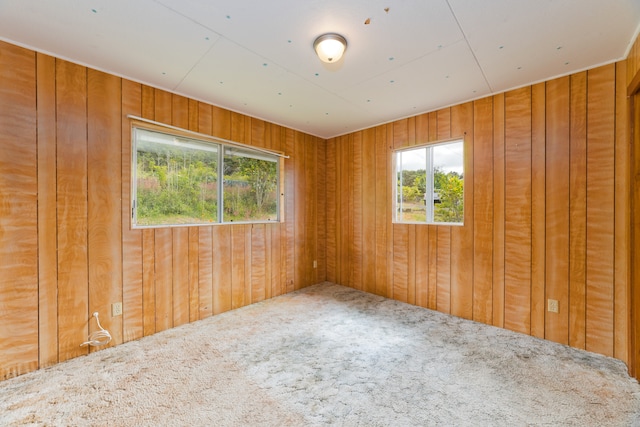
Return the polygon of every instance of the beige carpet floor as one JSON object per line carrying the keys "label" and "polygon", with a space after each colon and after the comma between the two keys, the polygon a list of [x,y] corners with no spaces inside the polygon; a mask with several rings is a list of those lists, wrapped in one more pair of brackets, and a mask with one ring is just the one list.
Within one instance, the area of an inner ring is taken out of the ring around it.
{"label": "beige carpet floor", "polygon": [[5,381],[0,382],[0,425],[5,426],[342,426],[616,426],[640,425],[640,385],[628,376],[621,361],[367,294],[329,283],[325,283],[92,354]]}

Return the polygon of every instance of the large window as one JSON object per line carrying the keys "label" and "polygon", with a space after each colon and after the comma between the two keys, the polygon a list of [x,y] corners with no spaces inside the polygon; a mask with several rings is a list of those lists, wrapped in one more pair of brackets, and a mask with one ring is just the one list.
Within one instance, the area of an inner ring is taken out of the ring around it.
{"label": "large window", "polygon": [[279,157],[273,154],[248,148],[232,146],[158,131],[134,127],[133,174],[133,225],[141,227],[177,225],[196,225],[226,222],[262,222],[279,220]]}
{"label": "large window", "polygon": [[456,140],[415,147],[411,147],[395,151],[393,157],[395,182],[394,189],[394,221],[404,223],[453,224],[462,224],[464,215],[464,144],[462,140]]}

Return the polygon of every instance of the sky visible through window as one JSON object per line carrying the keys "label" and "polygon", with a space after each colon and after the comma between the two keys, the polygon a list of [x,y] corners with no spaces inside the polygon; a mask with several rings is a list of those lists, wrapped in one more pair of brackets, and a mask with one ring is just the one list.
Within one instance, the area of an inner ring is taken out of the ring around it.
{"label": "sky visible through window", "polygon": [[[463,174],[463,146],[462,141],[453,141],[450,143],[440,144],[433,146],[434,154],[434,167],[445,173],[451,172],[455,172],[461,175]],[[403,151],[402,161],[404,170],[416,170],[425,169],[426,155],[425,149],[420,149]]]}

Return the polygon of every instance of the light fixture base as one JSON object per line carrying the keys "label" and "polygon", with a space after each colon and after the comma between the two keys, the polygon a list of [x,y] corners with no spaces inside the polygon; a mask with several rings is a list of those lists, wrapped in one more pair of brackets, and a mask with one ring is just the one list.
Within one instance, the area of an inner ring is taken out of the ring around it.
{"label": "light fixture base", "polygon": [[326,63],[335,63],[341,59],[347,47],[347,41],[342,35],[335,33],[326,33],[316,38],[313,45],[314,49],[320,60]]}

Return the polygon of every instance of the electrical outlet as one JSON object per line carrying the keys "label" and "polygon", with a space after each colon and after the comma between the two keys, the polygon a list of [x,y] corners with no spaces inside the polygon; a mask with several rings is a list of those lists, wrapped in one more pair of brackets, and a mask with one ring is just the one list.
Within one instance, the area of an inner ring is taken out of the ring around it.
{"label": "electrical outlet", "polygon": [[550,299],[548,299],[548,311],[551,312],[555,313],[559,313],[559,305],[558,300]]}
{"label": "electrical outlet", "polygon": [[315,259],[313,262],[313,268],[317,268],[317,262]]}
{"label": "electrical outlet", "polygon": [[112,303],[112,317],[114,317],[122,315],[123,308],[122,307],[122,302]]}

